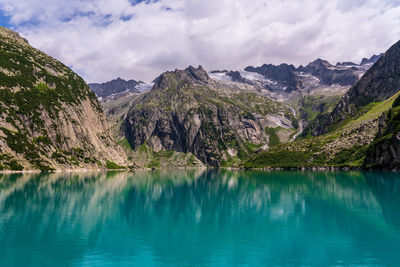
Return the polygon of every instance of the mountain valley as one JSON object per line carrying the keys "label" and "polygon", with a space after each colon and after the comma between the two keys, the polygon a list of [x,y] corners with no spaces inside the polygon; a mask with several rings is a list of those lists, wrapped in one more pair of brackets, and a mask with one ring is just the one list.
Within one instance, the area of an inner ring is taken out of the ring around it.
{"label": "mountain valley", "polygon": [[0,124],[0,167],[4,170],[38,170],[148,168],[224,167],[245,168],[308,168],[325,167],[380,168],[397,169],[400,164],[399,126],[400,43],[395,44],[384,54],[362,59],[361,63],[344,62],[333,65],[323,59],[318,59],[304,66],[265,64],[257,67],[249,66],[241,70],[219,70],[207,71],[201,66],[165,72],[160,75],[150,84],[139,81],[119,78],[102,84],[87,84],[66,66],[29,45],[27,41],[11,30],[0,28],[0,57],[1,119]]}

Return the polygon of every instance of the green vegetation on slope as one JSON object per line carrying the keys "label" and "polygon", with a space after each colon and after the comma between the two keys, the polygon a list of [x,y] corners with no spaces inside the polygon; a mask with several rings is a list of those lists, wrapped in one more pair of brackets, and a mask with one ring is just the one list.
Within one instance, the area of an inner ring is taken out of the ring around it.
{"label": "green vegetation on slope", "polygon": [[269,136],[269,145],[270,147],[275,146],[281,144],[281,142],[278,136],[275,128],[266,127],[265,130],[266,134],[270,135]]}
{"label": "green vegetation on slope", "polygon": [[315,120],[318,115],[322,116],[331,112],[340,99],[340,95],[325,95],[317,94],[315,95],[308,95],[303,97],[300,102],[300,113],[303,119],[307,122],[311,122]]}
{"label": "green vegetation on slope", "polygon": [[[250,168],[277,167],[328,167],[332,166],[339,167],[362,167],[364,163],[368,149],[373,141],[378,130],[378,120],[381,115],[389,110],[400,94],[400,92],[386,100],[378,103],[372,103],[365,107],[363,112],[358,113],[358,116],[346,121],[346,124],[327,134],[315,137],[304,138],[290,143],[281,144],[273,147],[266,151],[253,155],[243,163],[243,167]],[[397,109],[391,109],[391,119],[398,118],[397,113]],[[391,138],[391,133],[378,140],[374,141],[373,145],[387,138]]]}
{"label": "green vegetation on slope", "polygon": [[[70,136],[64,132],[66,127],[74,127],[69,131],[77,133],[83,127],[82,123],[70,118],[71,114],[81,117],[91,112],[98,113],[100,117],[103,111],[95,95],[81,78],[65,65],[36,49],[32,47],[15,33],[10,30],[0,27],[0,137],[3,141],[0,152],[7,156],[0,157],[0,169],[21,170],[25,168],[46,171],[53,170],[54,166],[65,165],[66,168],[83,166],[87,164],[95,166],[100,163],[93,156],[93,148],[88,135],[84,136],[80,133],[75,137],[82,138],[82,149],[76,143],[69,142]],[[82,103],[87,103],[91,106],[83,106]]]}
{"label": "green vegetation on slope", "polygon": [[128,141],[123,137],[118,143],[124,150],[127,155],[130,162],[132,163],[131,168],[169,168],[176,167],[180,168],[187,167],[202,167],[203,165],[193,154],[189,153],[184,153],[173,151],[162,151],[156,152],[151,149],[146,143],[144,143],[134,150],[132,148]]}

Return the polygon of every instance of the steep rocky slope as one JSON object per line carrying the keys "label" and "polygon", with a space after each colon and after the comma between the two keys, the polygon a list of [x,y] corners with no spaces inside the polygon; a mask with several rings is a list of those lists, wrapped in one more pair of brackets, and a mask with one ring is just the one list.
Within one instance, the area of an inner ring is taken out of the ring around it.
{"label": "steep rocky slope", "polygon": [[[382,123],[381,115],[389,110],[398,94],[375,105],[371,110],[359,117],[350,121],[345,125],[333,131],[326,134],[314,137],[300,139],[290,143],[287,143],[272,147],[266,151],[254,154],[242,166],[250,168],[273,167],[354,167],[361,168],[364,164],[368,152],[375,141],[379,130],[379,124]],[[384,153],[380,150],[376,157],[381,157]]]}
{"label": "steep rocky slope", "polygon": [[341,99],[332,112],[317,116],[313,123],[305,131],[302,137],[310,136],[291,143],[283,144],[254,155],[244,163],[244,167],[314,167],[319,166],[334,167],[360,167],[364,166],[376,168],[396,168],[399,164],[399,133],[398,122],[399,118],[398,111],[399,107],[400,61],[400,42],[390,48],[366,73],[357,84],[350,89]]}
{"label": "steep rocky slope", "polygon": [[400,41],[391,47],[365,74],[356,85],[355,85],[344,95],[331,113],[318,116],[314,122],[309,127],[306,131],[312,135],[320,135],[333,130],[345,124],[350,119],[353,117],[357,117],[368,111],[373,105],[375,103],[383,101],[389,98],[400,90]]}
{"label": "steep rocky slope", "polygon": [[16,170],[29,169],[49,170],[54,169],[66,169],[110,167],[118,167],[118,164],[125,164],[124,152],[115,146],[109,132],[102,108],[95,95],[82,79],[61,63],[29,45],[27,41],[14,32],[5,28],[0,28],[0,169],[12,169]]}
{"label": "steep rocky slope", "polygon": [[111,130],[114,138],[127,155],[130,167],[135,168],[169,168],[204,167],[204,164],[190,153],[185,153],[173,151],[161,151],[155,152],[145,144],[143,144],[135,149],[133,149],[126,139],[124,132],[121,131],[121,125],[125,120],[129,110],[134,102],[141,95],[137,94],[131,94],[126,96],[117,98],[113,100],[102,102],[103,107],[108,121],[112,125]]}
{"label": "steep rocky slope", "polygon": [[271,136],[276,137],[277,126],[281,130],[292,134],[296,133],[297,121],[291,109],[262,95],[250,85],[227,85],[211,79],[203,68],[200,66],[196,68],[190,67],[184,70],[178,70],[164,73],[155,80],[155,84],[151,91],[141,95],[131,103],[130,109],[122,124],[121,129],[132,148],[136,150],[144,144],[156,152],[165,151],[189,152],[193,154],[204,163],[211,166],[230,165],[237,160],[245,157],[256,150],[271,145]]}
{"label": "steep rocky slope", "polygon": [[392,108],[380,118],[379,122],[379,126],[378,133],[374,141],[371,146],[367,152],[365,163],[365,167],[369,168],[390,169],[400,169],[400,96],[395,101]]}

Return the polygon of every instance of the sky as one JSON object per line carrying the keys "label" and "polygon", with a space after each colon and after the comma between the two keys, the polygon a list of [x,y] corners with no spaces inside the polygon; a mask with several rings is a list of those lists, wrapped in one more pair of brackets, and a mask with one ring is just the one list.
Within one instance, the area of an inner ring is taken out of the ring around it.
{"label": "sky", "polygon": [[327,59],[334,64],[339,61],[352,61],[359,63],[362,58],[383,52],[400,39],[400,0],[139,0],[0,0],[0,25],[16,30],[34,46],[63,62],[83,77],[88,82],[103,82],[119,77],[150,82],[164,71],[185,68],[190,65],[201,65],[209,70],[220,69],[240,70],[249,65],[290,63],[296,65],[305,64],[317,58]]}

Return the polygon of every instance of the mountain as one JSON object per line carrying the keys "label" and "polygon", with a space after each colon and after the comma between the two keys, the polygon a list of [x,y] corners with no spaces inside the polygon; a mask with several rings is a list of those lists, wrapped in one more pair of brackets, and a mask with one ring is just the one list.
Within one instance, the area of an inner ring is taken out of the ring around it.
{"label": "mountain", "polygon": [[342,97],[351,86],[355,85],[358,81],[371,65],[369,64],[360,65],[350,62],[339,62],[334,66],[327,61],[322,59],[318,59],[304,66],[300,66],[297,68],[290,64],[282,64],[278,65],[266,64],[259,67],[248,66],[243,71],[212,71],[209,73],[210,77],[228,86],[235,84],[243,84],[250,85],[261,94],[266,96],[273,100],[289,105],[293,108],[299,121],[299,125],[304,128],[314,121],[316,117],[320,115],[325,116],[330,113]]}
{"label": "mountain", "polygon": [[230,80],[229,81],[242,83],[253,84],[253,82],[243,77],[239,71],[232,71],[222,70],[224,71],[219,70],[215,70],[210,72],[210,73],[216,75],[220,75],[221,77],[225,76],[230,78],[226,78],[226,80]]}
{"label": "mountain", "polygon": [[[292,65],[284,64],[277,66],[263,64],[261,67],[248,67],[243,71],[214,70],[208,73],[201,67],[197,68],[191,67],[184,70],[177,70],[163,73],[156,79],[151,90],[141,94],[123,96],[103,103],[107,117],[112,126],[112,132],[136,166],[165,166],[165,160],[172,164],[170,157],[182,159],[177,166],[182,167],[186,164],[192,166],[191,154],[208,166],[237,166],[254,152],[266,150],[295,139],[311,121],[320,114],[330,113],[342,96],[358,79],[367,70],[367,66],[361,66],[350,62],[338,63],[336,67],[326,61],[319,59],[303,67],[296,68]],[[179,154],[171,154],[166,160],[165,155],[173,151]],[[291,82],[293,89],[288,89]],[[194,165],[202,165],[198,161]]]}
{"label": "mountain", "polygon": [[343,86],[350,86],[355,84],[359,80],[359,75],[357,66],[350,63],[345,64],[341,64],[334,66],[327,61],[320,59],[318,59],[308,64],[306,67],[299,67],[298,70],[299,71],[309,74],[319,79],[322,84],[331,86],[329,85],[337,84]]}
{"label": "mountain", "polygon": [[304,67],[300,66],[297,68],[290,64],[283,63],[279,65],[265,64],[259,67],[248,66],[243,70],[236,71],[234,70],[217,70],[209,72],[210,77],[215,80],[228,86],[243,84],[251,86],[261,94],[271,99],[291,106],[294,110],[299,120],[300,127],[305,127],[319,115],[322,114],[330,113],[349,88],[358,82],[361,77],[368,69],[371,65],[370,64],[360,65],[350,62],[338,63],[334,66],[325,60],[317,59]]}
{"label": "mountain", "polygon": [[89,84],[89,86],[100,100],[106,100],[113,97],[118,96],[122,96],[131,93],[140,93],[139,86],[139,85],[144,83],[140,81],[130,80],[126,81],[126,80],[119,78],[118,78],[111,81],[104,83],[93,83]]}
{"label": "mountain", "polygon": [[95,95],[81,78],[60,62],[29,45],[27,41],[11,30],[0,27],[0,34],[0,169],[7,170],[22,170],[83,169],[113,168],[126,163],[124,152],[115,145],[109,131],[102,108]]}
{"label": "mountain", "polygon": [[384,54],[382,53],[378,55],[373,55],[372,57],[368,59],[369,58],[363,58],[360,64],[361,65],[365,65],[369,64],[371,65],[375,63],[375,62],[379,60],[379,58]]}
{"label": "mountain", "polygon": [[326,133],[335,129],[346,123],[350,118],[359,116],[372,108],[374,104],[385,100],[389,98],[399,91],[400,77],[400,41],[391,47],[385,54],[380,57],[377,61],[365,74],[356,85],[355,85],[344,95],[331,113],[318,116],[305,132],[314,135],[320,135]]}
{"label": "mountain", "polygon": [[219,166],[230,165],[247,156],[258,149],[264,149],[275,142],[279,142],[278,135],[286,136],[286,142],[289,137],[297,132],[298,123],[291,108],[281,103],[272,100],[261,94],[253,87],[249,85],[244,89],[237,85],[228,85],[211,79],[205,70],[200,66],[198,68],[190,67],[184,70],[177,70],[163,73],[156,79],[152,90],[139,96],[130,103],[130,107],[121,124],[121,131],[133,150],[141,149],[145,146],[155,152],[166,151],[175,151],[185,153],[191,153],[208,166]]}
{"label": "mountain", "polygon": [[391,47],[363,76],[354,86],[350,88],[331,112],[326,112],[317,116],[303,132],[303,137],[293,142],[273,147],[266,151],[258,153],[249,158],[243,165],[248,168],[273,167],[358,167],[394,169],[400,167],[399,152],[400,121],[399,116],[400,91],[399,87],[400,81],[400,41]]}
{"label": "mountain", "polygon": [[350,62],[337,63],[334,67],[327,60],[317,59],[304,67],[302,66],[296,67],[292,65],[284,63],[279,65],[265,64],[258,67],[248,66],[242,71],[227,70],[221,71],[212,71],[208,74],[214,79],[224,82],[234,82],[250,84],[256,87],[271,98],[280,101],[297,101],[305,95],[317,95],[328,96],[327,102],[331,105],[333,95],[336,102],[337,96],[342,96],[351,86],[355,84],[371,65],[369,64],[360,65]]}
{"label": "mountain", "polygon": [[[250,72],[254,72],[259,74],[270,80],[278,82],[279,86],[278,88],[281,88],[287,92],[293,91],[297,89],[297,83],[295,73],[296,69],[293,65],[283,64],[277,66],[270,64],[265,64],[260,67],[255,67],[249,66],[245,68],[245,71]],[[273,86],[268,87],[273,91],[277,88]]]}

